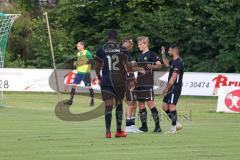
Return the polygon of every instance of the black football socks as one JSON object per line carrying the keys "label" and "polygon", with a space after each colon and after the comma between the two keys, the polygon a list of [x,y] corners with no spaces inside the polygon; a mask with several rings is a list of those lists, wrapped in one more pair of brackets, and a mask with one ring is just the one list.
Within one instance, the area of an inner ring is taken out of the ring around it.
{"label": "black football socks", "polygon": [[105,111],[105,118],[106,132],[109,133],[111,128],[112,113],[112,108],[114,107],[110,106],[106,106]]}
{"label": "black football socks", "polygon": [[145,107],[144,109],[140,109],[139,113],[140,111],[140,118],[142,125],[141,129],[142,128],[148,128],[147,125],[147,111]]}
{"label": "black football socks", "polygon": [[122,119],[123,115],[123,108],[122,104],[118,104],[116,107],[116,111],[115,114],[116,112],[116,116],[117,130],[119,132],[121,132]]}
{"label": "black football socks", "polygon": [[156,107],[153,107],[151,110],[152,116],[155,123],[155,128],[160,128],[160,124],[159,119],[158,111]]}
{"label": "black football socks", "polygon": [[173,111],[165,111],[170,119],[171,119],[172,122],[172,126],[175,126],[177,121],[177,111],[175,110]]}

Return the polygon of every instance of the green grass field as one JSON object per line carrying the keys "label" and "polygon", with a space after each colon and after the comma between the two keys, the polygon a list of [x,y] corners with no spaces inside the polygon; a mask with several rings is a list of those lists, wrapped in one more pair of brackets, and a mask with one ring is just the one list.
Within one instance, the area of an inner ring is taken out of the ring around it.
{"label": "green grass field", "polygon": [[[53,94],[33,93],[7,93],[5,96],[5,107],[0,108],[0,160],[74,160],[93,160],[109,159],[120,160],[150,160],[154,159],[163,160],[167,159],[190,160],[203,159],[201,160],[211,159],[220,160],[240,159],[240,126],[240,114],[233,114],[215,113],[217,101],[217,97],[181,97],[178,107],[181,116],[181,120],[184,127],[182,131],[175,135],[153,134],[151,131],[154,129],[152,120],[148,122],[150,131],[151,132],[144,134],[129,134],[127,138],[119,139],[114,138],[110,139],[104,139],[105,134],[104,121],[103,116],[96,119],[84,122],[68,122],[60,120],[55,116],[54,109],[57,102],[57,96]],[[77,96],[73,105],[71,111],[75,113],[84,112],[91,109],[88,105],[89,101],[87,97]],[[163,131],[170,129],[170,122],[164,117],[161,123]],[[159,109],[162,101],[162,97],[156,97],[156,103]],[[192,113],[192,121],[188,120],[190,108]],[[115,118],[112,124],[112,132],[115,132]],[[140,121],[138,120],[136,125],[140,126]],[[66,94],[60,98],[68,97]],[[99,99],[96,103],[100,103]]]}

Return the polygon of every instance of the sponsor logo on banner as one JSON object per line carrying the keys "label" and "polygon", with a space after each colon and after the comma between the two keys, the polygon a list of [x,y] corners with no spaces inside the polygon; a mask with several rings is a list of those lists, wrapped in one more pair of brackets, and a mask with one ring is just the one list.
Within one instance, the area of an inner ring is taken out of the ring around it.
{"label": "sponsor logo on banner", "polygon": [[[75,85],[73,84],[74,80],[75,76],[76,78],[77,70],[74,70],[70,72],[65,76],[64,80],[64,84],[67,86]],[[98,84],[99,82],[97,77],[91,79],[91,84],[94,89],[99,89],[99,85]],[[77,86],[84,87],[84,83],[82,81],[79,85],[78,83]],[[66,91],[66,88],[65,89]]]}
{"label": "sponsor logo on banner", "polygon": [[230,79],[226,76],[222,75],[217,75],[219,76],[214,77],[212,81],[215,81],[214,92],[213,90],[213,95],[217,95],[218,91],[218,89],[222,86],[238,87],[240,86],[240,81],[236,81],[228,80]]}
{"label": "sponsor logo on banner", "polygon": [[225,99],[225,103],[226,107],[235,112],[240,112],[240,89],[232,91],[229,93],[228,93]]}
{"label": "sponsor logo on banner", "polygon": [[64,80],[64,84],[67,85],[72,85],[74,81],[75,75],[76,77],[77,72],[78,71],[74,70],[70,72],[66,75],[66,76]]}

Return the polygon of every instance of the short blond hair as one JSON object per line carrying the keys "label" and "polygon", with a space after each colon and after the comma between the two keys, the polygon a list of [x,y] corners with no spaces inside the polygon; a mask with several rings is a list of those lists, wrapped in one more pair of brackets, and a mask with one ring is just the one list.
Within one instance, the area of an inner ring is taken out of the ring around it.
{"label": "short blond hair", "polygon": [[140,36],[142,37],[138,37],[137,40],[138,42],[142,42],[147,44],[149,47],[149,38],[145,36]]}

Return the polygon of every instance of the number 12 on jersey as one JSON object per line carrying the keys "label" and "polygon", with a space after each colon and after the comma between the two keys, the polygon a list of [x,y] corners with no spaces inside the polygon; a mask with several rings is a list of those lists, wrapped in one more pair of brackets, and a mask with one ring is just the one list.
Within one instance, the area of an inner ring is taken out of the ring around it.
{"label": "number 12 on jersey", "polygon": [[109,69],[110,71],[115,70],[113,71],[118,71],[119,69],[117,66],[118,62],[119,64],[119,59],[118,55],[114,54],[111,56],[112,55],[107,55]]}

